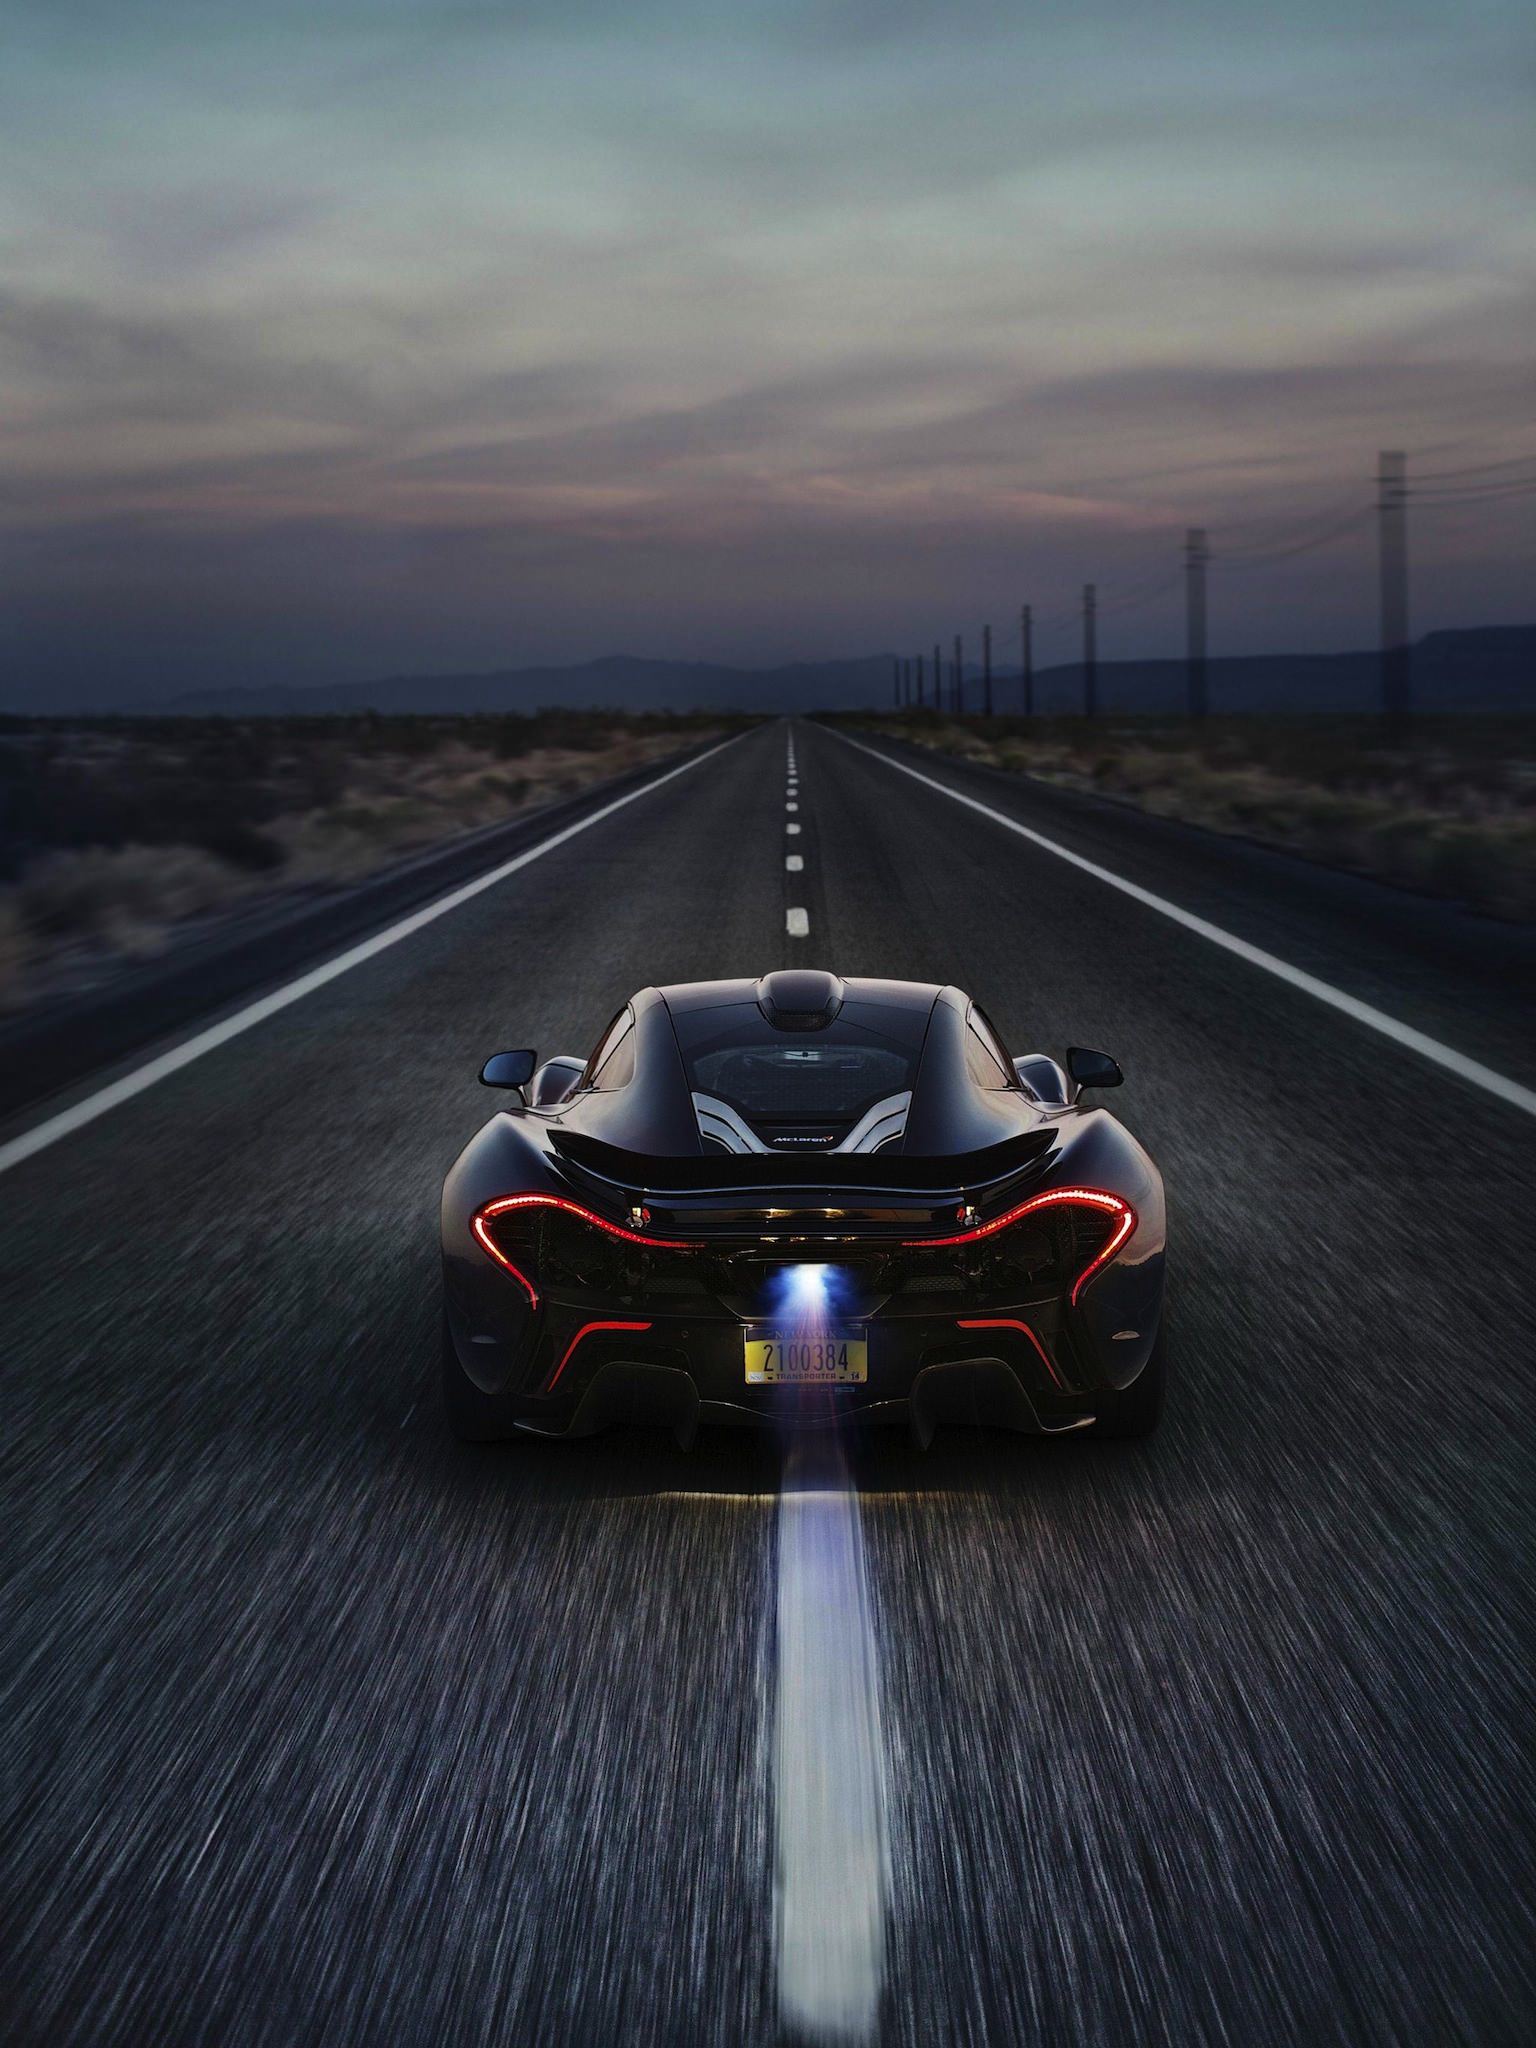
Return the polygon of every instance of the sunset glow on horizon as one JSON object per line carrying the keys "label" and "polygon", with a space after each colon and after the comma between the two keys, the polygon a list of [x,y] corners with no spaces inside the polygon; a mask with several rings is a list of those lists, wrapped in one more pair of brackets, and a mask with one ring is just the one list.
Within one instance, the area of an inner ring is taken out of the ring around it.
{"label": "sunset glow on horizon", "polygon": [[[1175,652],[1182,529],[1256,542],[1341,522],[1339,548],[1214,588],[1224,652],[1369,644],[1373,625],[1371,475],[1379,447],[1403,447],[1427,471],[1531,453],[1535,217],[1529,13],[1491,1],[1241,9],[1177,0],[1134,11],[871,0],[491,7],[464,0],[340,0],[320,17],[285,0],[241,16],[199,0],[20,2],[10,10],[0,211],[0,553],[8,701],[38,708],[141,699],[202,685],[317,681],[629,653],[757,664],[930,645],[939,631],[1038,605],[1042,661],[1070,658],[1071,628],[1049,624],[1085,578],[1098,580],[1112,658],[1116,594],[1151,593],[1123,627],[1124,652]],[[1414,528],[1415,630],[1530,618],[1531,499],[1439,507]]]}

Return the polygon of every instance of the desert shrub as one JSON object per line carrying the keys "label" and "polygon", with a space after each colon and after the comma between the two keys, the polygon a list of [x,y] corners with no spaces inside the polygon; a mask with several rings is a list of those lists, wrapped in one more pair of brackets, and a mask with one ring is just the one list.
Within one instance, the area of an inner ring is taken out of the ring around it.
{"label": "desert shrub", "polygon": [[1425,837],[1426,873],[1440,891],[1501,915],[1525,918],[1536,916],[1536,827],[1526,825],[1513,828],[1456,822],[1439,824]]}
{"label": "desert shrub", "polygon": [[515,807],[523,801],[530,787],[526,776],[489,775],[482,779],[482,787],[498,796],[510,807]]}
{"label": "desert shrub", "polygon": [[447,737],[446,733],[432,721],[425,719],[414,720],[398,718],[384,722],[384,730],[376,730],[372,735],[376,751],[388,751],[417,759],[437,751]]}
{"label": "desert shrub", "polygon": [[237,820],[209,822],[193,842],[216,858],[254,875],[269,874],[281,867],[284,857],[282,848],[269,833]]}
{"label": "desert shrub", "polygon": [[[1161,752],[1147,748],[1138,748],[1110,758],[1110,765],[1103,769],[1103,779],[1112,780],[1116,788],[1126,793],[1141,793],[1166,783],[1177,770],[1177,765]],[[1101,763],[1095,762],[1095,775],[1101,774]]]}
{"label": "desert shrub", "polygon": [[872,727],[941,751],[988,761],[1021,773],[1124,797],[1150,811],[1232,832],[1510,917],[1536,917],[1536,722],[1527,717],[1424,718],[1405,744],[1386,745],[1379,721],[1363,717],[1216,717],[1198,727],[1174,717],[970,719],[927,713],[858,715],[833,722]]}
{"label": "desert shrub", "polygon": [[575,791],[592,779],[707,733],[742,729],[753,720],[552,712],[526,717],[347,716],[248,720],[164,718],[0,719],[0,886],[0,1006],[44,996],[72,948],[135,953],[157,946],[177,920],[221,908],[263,887],[349,884],[419,846],[507,816],[525,803]]}
{"label": "desert shrub", "polygon": [[3,771],[3,863],[13,876],[37,852],[44,849],[176,845],[199,847],[257,872],[273,864],[259,828],[276,813],[276,799],[266,784],[244,779],[228,764],[203,751],[193,758],[127,746],[104,758],[79,750],[0,748]]}
{"label": "desert shrub", "polygon": [[32,934],[60,939],[101,938],[126,950],[137,950],[157,937],[168,923],[229,902],[249,886],[239,872],[200,848],[129,845],[121,848],[89,847],[46,855],[25,870],[15,894],[21,914]]}
{"label": "desert shrub", "polygon": [[18,1008],[26,1001],[32,940],[21,906],[12,893],[0,897],[0,1013]]}
{"label": "desert shrub", "polygon": [[294,778],[297,785],[297,808],[315,810],[329,807],[339,802],[345,792],[348,776],[348,763],[341,751],[327,744],[304,750],[296,756]]}

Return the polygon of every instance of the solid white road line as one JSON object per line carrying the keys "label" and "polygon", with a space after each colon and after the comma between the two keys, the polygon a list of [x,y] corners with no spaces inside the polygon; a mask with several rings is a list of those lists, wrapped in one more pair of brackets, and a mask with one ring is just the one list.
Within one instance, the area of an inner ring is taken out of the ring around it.
{"label": "solid white road line", "polygon": [[1228,952],[1518,1110],[1536,1117],[1536,1092],[1388,1014],[1060,844],[1001,811],[869,746],[839,734],[849,745],[1000,826]]}
{"label": "solid white road line", "polygon": [[152,1059],[0,1146],[1,1173],[61,1140],[332,981],[446,915],[646,795],[698,767],[741,737],[737,735],[617,798],[532,847],[454,890]]}
{"label": "solid white road line", "polygon": [[809,935],[809,925],[808,912],[802,907],[791,907],[786,909],[786,930],[789,937],[802,938]]}
{"label": "solid white road line", "polygon": [[785,862],[786,872],[801,872],[804,867],[804,857],[798,854],[791,854],[786,857]]}
{"label": "solid white road line", "polygon": [[857,1497],[839,1461],[818,1479],[798,1441],[787,1455],[778,1514],[777,1686],[774,1717],[775,1957],[780,2021],[787,2029],[817,2040],[864,2041],[874,2033],[883,1974],[885,1913],[888,1881],[884,1762],[877,1662]]}

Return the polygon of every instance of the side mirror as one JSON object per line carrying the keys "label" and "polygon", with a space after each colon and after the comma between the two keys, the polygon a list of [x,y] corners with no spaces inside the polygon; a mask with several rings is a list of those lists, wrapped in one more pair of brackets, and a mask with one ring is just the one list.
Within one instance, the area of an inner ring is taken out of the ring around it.
{"label": "side mirror", "polygon": [[1067,1066],[1072,1079],[1080,1089],[1091,1087],[1099,1088],[1121,1086],[1125,1076],[1116,1060],[1104,1052],[1082,1047],[1068,1047]]}
{"label": "side mirror", "polygon": [[504,1051],[493,1055],[482,1066],[479,1078],[483,1085],[499,1088],[522,1089],[529,1082],[538,1064],[536,1052],[531,1050]]}

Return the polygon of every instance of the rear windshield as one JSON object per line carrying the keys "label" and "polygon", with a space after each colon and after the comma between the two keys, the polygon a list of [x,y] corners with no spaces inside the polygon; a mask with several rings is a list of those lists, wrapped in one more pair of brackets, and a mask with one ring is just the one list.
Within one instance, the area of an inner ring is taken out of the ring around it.
{"label": "rear windshield", "polygon": [[927,1015],[883,1012],[904,1036],[876,1029],[844,1009],[828,1026],[813,1032],[784,1032],[770,1026],[755,1005],[739,1006],[673,1016],[691,1090],[724,1101],[746,1118],[844,1121],[856,1118],[878,1100],[912,1088]]}

